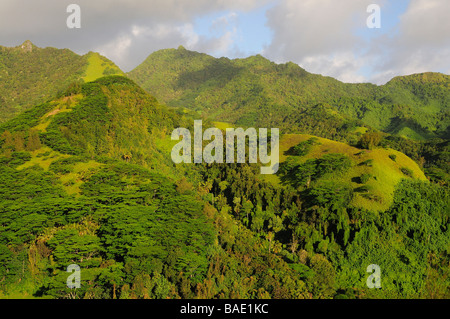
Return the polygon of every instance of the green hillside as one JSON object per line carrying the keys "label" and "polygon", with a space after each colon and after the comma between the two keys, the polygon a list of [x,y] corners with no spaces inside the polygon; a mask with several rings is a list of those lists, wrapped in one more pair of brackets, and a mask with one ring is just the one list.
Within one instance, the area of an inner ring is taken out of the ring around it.
{"label": "green hillside", "polygon": [[[174,166],[169,159],[170,142],[166,137],[175,126],[188,126],[192,121],[163,106],[129,79],[119,76],[109,76],[81,85],[72,85],[58,98],[35,107],[1,125],[0,156],[0,262],[0,298],[253,298],[306,298],[310,293],[296,271],[283,258],[270,252],[268,240],[253,233],[234,219],[224,210],[218,210],[212,205],[209,184],[193,166]],[[67,265],[77,263],[82,269],[82,288],[72,291],[66,287]],[[248,280],[253,276],[261,280]]]}
{"label": "green hillside", "polygon": [[93,52],[90,52],[85,56],[88,64],[82,78],[85,82],[89,82],[105,76],[112,75],[123,75],[123,72],[111,61],[97,53]]}
{"label": "green hillside", "polygon": [[87,82],[106,75],[122,74],[121,70],[110,61],[96,53],[91,53],[81,56],[67,49],[45,48],[40,48],[26,40],[22,45],[15,47],[6,47],[0,46],[0,123],[12,118],[35,105],[51,99],[59,92],[63,90],[71,83],[83,80]]}
{"label": "green hillside", "polygon": [[214,58],[205,54],[189,51],[181,47],[177,49],[162,50],[151,54],[142,64],[127,74],[145,89],[153,94],[160,100],[173,106],[180,106],[194,109],[215,120],[233,123],[246,126],[278,127],[284,131],[309,133],[328,138],[337,138],[325,130],[321,132],[308,132],[305,122],[312,122],[310,126],[315,126],[321,123],[316,118],[312,120],[305,116],[310,108],[323,104],[328,105],[345,117],[345,121],[340,120],[336,129],[339,135],[344,136],[348,127],[355,126],[359,122],[388,133],[396,134],[416,139],[427,139],[435,137],[448,138],[450,96],[449,89],[450,77],[444,74],[430,73],[397,78],[382,86],[370,84],[346,84],[332,78],[309,73],[294,63],[276,64],[259,55],[243,59]]}
{"label": "green hillside", "polygon": [[[325,180],[347,185],[353,190],[354,195],[349,205],[374,211],[385,211],[392,205],[394,192],[397,186],[403,179],[423,181],[427,180],[424,174],[416,163],[404,154],[392,149],[377,148],[370,150],[364,150],[342,143],[309,135],[288,134],[283,136],[280,142],[281,166],[286,165],[290,168],[284,167],[284,173],[280,174],[280,179],[301,189],[309,188],[313,188]],[[333,169],[322,174],[314,174],[314,167],[310,168],[311,178],[304,181],[296,176],[298,170],[306,168],[309,163],[318,164],[313,161],[322,161],[319,165],[325,165],[325,155],[338,155],[343,155],[349,162],[348,167],[341,171]],[[293,150],[299,145],[304,147],[302,153],[297,154]]]}
{"label": "green hillside", "polygon": [[[1,97],[22,97],[21,87],[27,85],[37,102],[2,108],[8,120],[0,124],[0,298],[145,299],[189,298],[210,299],[448,298],[450,294],[449,159],[449,142],[444,139],[448,114],[448,76],[433,73],[396,78],[384,86],[368,84],[346,84],[331,78],[309,73],[292,63],[277,65],[260,56],[234,60],[218,59],[181,48],[155,52],[139,67],[126,77],[108,60],[95,53],[80,57],[67,50],[40,49],[27,42],[16,48],[0,48],[8,72],[19,67],[34,70],[30,82],[22,75],[12,76]],[[173,128],[193,128],[193,120],[203,119],[203,127],[279,127],[282,134],[280,145],[281,166],[277,175],[260,175],[260,164],[174,164],[171,158]],[[369,264],[378,264],[382,270],[382,289],[369,289],[366,284]],[[74,290],[67,287],[68,267],[71,263],[81,267],[81,287]]]}
{"label": "green hillside", "polygon": [[[23,113],[14,119],[4,124],[0,128],[12,136],[12,140],[16,142],[17,136],[28,140],[32,134],[38,134],[41,143],[62,154],[93,157],[101,156],[119,160],[126,158],[128,162],[142,165],[150,168],[157,165],[161,170],[165,164],[172,166],[169,152],[158,151],[159,144],[170,143],[170,133],[174,127],[186,125],[180,117],[162,105],[127,78],[118,76],[111,76],[81,85],[72,85],[57,99],[40,105]],[[7,150],[13,144],[4,146]]]}

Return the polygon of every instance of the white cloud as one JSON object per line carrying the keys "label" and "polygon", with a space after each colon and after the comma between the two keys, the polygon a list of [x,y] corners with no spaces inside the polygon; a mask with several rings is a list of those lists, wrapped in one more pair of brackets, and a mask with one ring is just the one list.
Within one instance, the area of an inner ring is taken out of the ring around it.
{"label": "white cloud", "polygon": [[411,0],[410,4],[406,12],[401,16],[398,31],[394,36],[381,38],[373,44],[372,52],[372,57],[375,61],[376,71],[373,77],[373,81],[380,83],[384,83],[394,76],[431,71],[449,73],[450,69],[450,20],[447,15],[450,10],[450,1],[444,0]]}
{"label": "white cloud", "polygon": [[[265,49],[264,54],[279,62],[294,61],[309,71],[335,77],[343,81],[352,82],[370,81],[380,84],[384,83],[394,76],[428,71],[447,72],[450,68],[450,20],[447,15],[450,10],[450,0],[411,0],[406,12],[400,18],[400,22],[392,35],[380,35],[368,41],[357,34],[355,30],[364,28],[368,14],[365,9],[373,0],[364,1],[344,0],[339,1],[329,0],[283,0],[267,12],[268,25],[274,32],[273,41]],[[372,69],[373,73],[366,77],[362,76],[362,69]],[[383,13],[387,1],[378,1]]]}
{"label": "white cloud", "polygon": [[230,24],[236,24],[236,21],[239,15],[235,12],[231,12],[227,14],[219,17],[214,20],[213,20],[211,25],[210,30],[218,32],[222,32],[228,28]]}
{"label": "white cloud", "polygon": [[126,34],[122,34],[112,41],[102,45],[94,48],[92,51],[97,52],[105,56],[106,56],[120,66],[126,65],[129,58],[129,50],[132,43],[132,38]]}
{"label": "white cloud", "polygon": [[118,64],[123,69],[127,71],[136,66],[136,61],[140,62],[146,58],[149,53],[160,49],[173,48],[183,45],[188,49],[222,56],[227,54],[233,47],[236,30],[234,27],[230,30],[226,30],[221,34],[216,37],[206,37],[195,32],[193,24],[186,23],[181,25],[167,24],[158,24],[150,27],[143,25],[133,25],[128,32],[123,32],[109,42],[95,47],[94,50],[109,58]]}
{"label": "white cloud", "polygon": [[[237,45],[242,35],[239,25],[239,13],[259,8],[270,2],[274,4],[267,10],[267,25],[273,32],[272,40],[261,53],[268,58],[277,62],[292,61],[299,64],[308,71],[332,76],[347,82],[371,81],[382,84],[394,76],[427,71],[450,72],[450,18],[450,0],[411,0],[406,12],[401,16],[393,34],[386,34],[371,38],[369,42],[354,31],[365,27],[368,15],[366,8],[373,0],[148,0],[80,0],[74,1],[81,6],[81,29],[70,29],[66,28],[67,6],[75,0],[0,0],[0,45],[18,45],[28,39],[37,45],[71,49],[81,54],[91,51],[99,51],[114,61],[123,69],[127,71],[139,64],[153,51],[183,45],[187,48],[215,55],[236,56],[242,54]],[[224,13],[211,24],[208,36],[197,33],[194,27],[195,19],[218,13]],[[385,5],[396,0],[376,0],[382,9],[382,19]],[[372,74],[367,73],[372,68]]]}
{"label": "white cloud", "polygon": [[347,51],[331,55],[319,55],[307,57],[301,60],[300,65],[308,71],[314,70],[315,73],[326,75],[336,78],[338,78],[342,81],[347,82],[362,82],[367,81],[365,77],[358,74],[359,69],[363,67],[364,65],[363,61],[355,57],[353,53]]}
{"label": "white cloud", "polygon": [[307,0],[303,1],[291,0],[280,1],[280,2],[267,13],[268,25],[274,32],[272,42],[265,48],[264,53],[270,58],[280,62],[289,60],[297,63],[310,72],[332,76],[344,81],[358,82],[366,80],[358,72],[362,62],[355,60],[359,49],[358,38],[354,30],[365,26],[367,17],[366,8],[373,0],[356,1],[352,0]]}
{"label": "white cloud", "polygon": [[[214,38],[206,39],[195,34],[192,26],[196,18],[212,13],[223,12],[247,11],[264,4],[269,0],[191,0],[187,1],[173,0],[104,0],[100,1],[80,0],[75,1],[81,8],[81,29],[68,29],[66,25],[67,13],[66,8],[74,0],[0,0],[0,45],[15,46],[28,39],[40,46],[51,46],[61,48],[69,48],[78,53],[82,54],[92,50],[99,50],[108,57],[115,60],[118,65],[126,71],[140,63],[147,55],[156,50],[165,48],[176,47],[181,44],[187,47],[209,49],[218,51],[225,50],[232,45],[233,31],[227,29]],[[227,23],[232,24],[233,14],[223,18],[228,21],[217,21],[217,25]]]}

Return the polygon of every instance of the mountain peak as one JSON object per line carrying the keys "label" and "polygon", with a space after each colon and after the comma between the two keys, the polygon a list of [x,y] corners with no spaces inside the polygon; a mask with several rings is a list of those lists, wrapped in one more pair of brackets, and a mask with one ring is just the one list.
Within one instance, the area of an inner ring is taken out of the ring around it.
{"label": "mountain peak", "polygon": [[24,52],[32,52],[34,45],[30,40],[26,40],[20,47]]}
{"label": "mountain peak", "polygon": [[399,83],[412,83],[416,82],[423,83],[448,83],[450,76],[442,73],[436,72],[426,72],[422,73],[417,73],[408,75],[400,76],[395,77],[386,84]]}

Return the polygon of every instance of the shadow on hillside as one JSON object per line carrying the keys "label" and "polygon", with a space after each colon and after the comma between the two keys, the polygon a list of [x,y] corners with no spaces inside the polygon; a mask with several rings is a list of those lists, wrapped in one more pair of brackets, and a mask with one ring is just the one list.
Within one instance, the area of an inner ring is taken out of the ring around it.
{"label": "shadow on hillside", "polygon": [[177,84],[177,88],[186,90],[187,89],[195,90],[200,86],[205,85],[213,87],[223,87],[230,81],[241,73],[245,69],[242,67],[238,67],[233,64],[230,60],[225,58],[221,58],[213,61],[205,67],[197,71],[190,71],[181,73],[178,80]]}

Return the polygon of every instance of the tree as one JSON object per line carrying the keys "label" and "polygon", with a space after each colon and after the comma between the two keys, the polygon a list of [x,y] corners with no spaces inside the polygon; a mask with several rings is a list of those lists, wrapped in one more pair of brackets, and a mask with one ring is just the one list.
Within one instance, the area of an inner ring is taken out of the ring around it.
{"label": "tree", "polygon": [[29,151],[34,151],[38,149],[42,146],[40,141],[38,131],[33,129],[29,131],[29,134],[26,146],[26,150]]}
{"label": "tree", "polygon": [[193,190],[193,187],[191,183],[187,181],[188,180],[184,177],[177,181],[177,186],[176,190],[181,194],[183,194],[185,193]]}
{"label": "tree", "polygon": [[370,133],[365,133],[360,139],[358,145],[362,148],[368,149],[370,150],[378,146],[381,141],[382,137],[381,133],[375,132],[368,132]]}
{"label": "tree", "polygon": [[8,131],[4,131],[1,136],[3,140],[2,148],[5,149],[10,148],[14,146],[13,142],[13,138],[11,133]]}
{"label": "tree", "polygon": [[15,151],[23,151],[24,149],[25,140],[24,139],[24,135],[22,131],[20,131],[13,134],[13,138],[14,142],[13,143]]}
{"label": "tree", "polygon": [[318,298],[326,298],[330,296],[334,291],[335,279],[336,274],[332,264],[322,255],[316,254],[311,258],[310,263],[310,268],[314,271],[315,275],[311,280],[313,284],[313,291]]}

